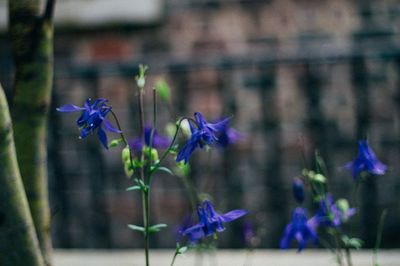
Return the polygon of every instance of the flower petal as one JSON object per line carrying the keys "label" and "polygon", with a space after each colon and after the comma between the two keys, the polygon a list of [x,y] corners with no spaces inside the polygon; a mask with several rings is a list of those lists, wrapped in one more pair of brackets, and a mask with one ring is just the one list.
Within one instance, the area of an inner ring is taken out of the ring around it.
{"label": "flower petal", "polygon": [[55,109],[58,111],[61,112],[72,112],[85,110],[85,108],[84,107],[80,107],[72,104],[68,104],[64,105]]}
{"label": "flower petal", "polygon": [[237,219],[247,214],[248,212],[244,210],[239,209],[237,210],[233,210],[227,213],[220,215],[220,218],[222,222],[229,222]]}
{"label": "flower petal", "polygon": [[99,139],[103,146],[107,149],[108,149],[108,143],[106,134],[104,130],[100,127],[99,126],[97,133]]}
{"label": "flower petal", "polygon": [[103,119],[103,123],[106,129],[111,132],[116,133],[121,133],[123,132],[118,129],[113,127],[112,125],[107,119]]}

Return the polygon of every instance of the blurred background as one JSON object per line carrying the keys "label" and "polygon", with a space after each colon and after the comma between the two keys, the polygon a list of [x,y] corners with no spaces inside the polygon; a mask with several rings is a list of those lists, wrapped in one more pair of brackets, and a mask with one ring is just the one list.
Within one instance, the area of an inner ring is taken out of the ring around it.
{"label": "blurred background", "polygon": [[[199,151],[194,154],[190,178],[199,190],[209,193],[220,212],[241,208],[251,211],[248,216],[229,225],[218,241],[220,248],[243,248],[243,228],[251,223],[257,237],[254,244],[261,248],[277,248],[284,228],[296,204],[291,195],[291,181],[306,167],[310,167],[316,148],[326,161],[330,188],[335,198],[350,197],[355,189],[351,174],[340,167],[357,155],[357,140],[367,138],[381,161],[390,166],[387,175],[370,178],[360,189],[358,215],[348,226],[352,236],[363,238],[369,248],[374,246],[379,215],[385,207],[388,211],[383,234],[383,248],[400,247],[400,165],[400,2],[393,0],[147,0],[59,0],[55,15],[55,70],[53,99],[48,139],[53,241],[57,248],[138,248],[142,246],[141,236],[127,229],[127,223],[140,224],[142,214],[139,194],[124,191],[130,184],[124,175],[119,150],[106,151],[94,136],[79,141],[75,121],[79,114],[63,115],[55,112],[55,107],[68,103],[82,105],[87,97],[106,97],[121,120],[124,131],[130,136],[138,135],[138,120],[134,77],[140,62],[149,66],[147,89],[151,88],[159,78],[165,79],[172,89],[171,108],[159,103],[158,130],[163,133],[166,122],[201,111],[210,121],[233,114],[232,125],[245,136],[239,143],[225,150]],[[152,247],[175,247],[176,229],[190,210],[188,197],[179,178],[161,174],[155,179],[152,200],[152,220],[156,223],[166,223],[170,226],[152,239]],[[11,98],[13,65],[6,29],[7,25],[6,0],[0,0],[0,81]],[[147,121],[151,119],[151,94],[147,93]]]}

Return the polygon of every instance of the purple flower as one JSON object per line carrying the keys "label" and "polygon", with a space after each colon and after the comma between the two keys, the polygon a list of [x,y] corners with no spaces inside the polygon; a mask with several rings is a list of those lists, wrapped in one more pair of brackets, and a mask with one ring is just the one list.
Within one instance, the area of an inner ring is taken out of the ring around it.
{"label": "purple flower", "polygon": [[106,105],[107,99],[99,98],[92,103],[90,98],[85,101],[84,107],[79,107],[72,104],[67,104],[60,107],[55,110],[62,112],[71,112],[82,111],[81,116],[76,120],[77,124],[80,129],[80,138],[84,138],[86,137],[97,129],[97,135],[100,141],[105,148],[108,149],[108,145],[107,136],[105,132],[105,129],[111,132],[118,133],[122,133],[118,129],[114,128],[109,121],[105,118],[107,114],[111,111],[112,107]]}
{"label": "purple flower", "polygon": [[236,143],[237,142],[244,137],[243,136],[242,134],[241,134],[236,130],[232,128],[227,126],[227,123],[226,125],[218,136],[218,138],[217,143],[220,147],[225,148]]}
{"label": "purple flower", "polygon": [[327,194],[320,202],[320,206],[316,214],[312,219],[313,221],[313,225],[316,227],[320,225],[330,227],[339,227],[342,223],[347,221],[350,217],[354,215],[356,212],[355,208],[349,208],[347,200],[342,199],[337,202],[339,203],[334,203],[334,200],[331,194]]}
{"label": "purple flower", "polygon": [[194,115],[196,124],[194,126],[193,121],[189,120],[191,135],[189,139],[179,152],[176,159],[176,162],[179,162],[183,160],[185,164],[188,162],[191,155],[197,147],[202,148],[207,145],[211,145],[215,144],[218,140],[218,136],[224,129],[229,121],[230,118],[227,118],[217,123],[208,123],[205,119],[201,113],[197,112]]}
{"label": "purple flower", "polygon": [[292,183],[292,189],[293,195],[297,202],[301,204],[304,200],[304,186],[303,181],[299,178],[294,178],[293,182]]}
{"label": "purple flower", "polygon": [[283,235],[280,242],[280,249],[288,249],[292,240],[296,240],[299,244],[298,249],[299,253],[303,249],[304,249],[306,245],[309,240],[313,241],[316,245],[318,239],[317,234],[315,230],[311,225],[308,219],[306,209],[298,207],[294,211],[292,215],[292,219],[290,223],[286,227]]}
{"label": "purple flower", "polygon": [[202,204],[197,206],[197,212],[199,219],[199,223],[188,228],[183,231],[181,234],[188,237],[189,241],[194,243],[203,238],[211,235],[217,232],[221,232],[225,230],[223,223],[230,222],[239,218],[248,213],[244,210],[234,210],[224,214],[220,214],[215,211],[213,206],[211,202],[205,199]]}
{"label": "purple flower", "polygon": [[252,223],[251,223],[248,221],[244,221],[242,229],[243,229],[243,233],[242,231],[243,236],[243,240],[244,244],[248,246],[252,246],[254,241],[253,241],[255,237],[255,232]]}
{"label": "purple flower", "polygon": [[361,172],[366,172],[375,175],[383,175],[388,167],[382,163],[377,159],[375,154],[369,146],[367,140],[362,140],[358,142],[358,155],[356,159],[351,162],[347,163],[344,167],[352,171],[352,175],[354,180],[358,180],[357,179]]}
{"label": "purple flower", "polygon": [[[168,137],[162,136],[158,134],[157,130],[154,130],[151,146],[154,148],[166,148],[170,145],[171,139]],[[143,146],[142,142],[140,138],[135,138],[133,139],[128,141],[130,146],[134,152],[138,153],[138,154],[142,152]],[[150,141],[151,137],[152,127],[148,126],[144,127],[144,131],[145,145],[149,147],[150,145]]]}

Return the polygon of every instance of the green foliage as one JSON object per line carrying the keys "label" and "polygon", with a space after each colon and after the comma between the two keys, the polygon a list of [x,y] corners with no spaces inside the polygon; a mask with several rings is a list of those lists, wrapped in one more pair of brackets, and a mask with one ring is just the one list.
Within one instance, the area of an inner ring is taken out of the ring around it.
{"label": "green foliage", "polygon": [[164,79],[160,79],[156,81],[155,88],[158,93],[161,100],[165,102],[169,102],[171,98],[171,91],[169,86]]}
{"label": "green foliage", "polygon": [[363,244],[363,241],[361,239],[357,238],[351,238],[345,235],[343,237],[342,235],[342,240],[345,246],[345,247],[350,248],[361,249]]}
{"label": "green foliage", "polygon": [[149,232],[150,233],[154,233],[158,232],[163,228],[167,227],[167,224],[155,224],[157,225],[153,225],[148,228]]}
{"label": "green foliage", "polygon": [[120,139],[115,139],[111,141],[108,145],[109,148],[114,148],[118,146],[120,146],[118,145],[124,142],[122,138],[118,138]]}

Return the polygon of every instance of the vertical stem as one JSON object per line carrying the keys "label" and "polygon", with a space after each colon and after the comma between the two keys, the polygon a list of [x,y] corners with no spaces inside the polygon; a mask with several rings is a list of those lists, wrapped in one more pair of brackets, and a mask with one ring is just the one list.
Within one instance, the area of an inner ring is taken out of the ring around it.
{"label": "vertical stem", "polygon": [[343,265],[343,257],[340,241],[339,236],[337,232],[336,231],[334,236],[335,240],[337,252],[337,255],[338,265],[341,266]]}
{"label": "vertical stem", "polygon": [[347,247],[345,248],[346,256],[347,264],[348,266],[352,266],[351,252],[349,248]]}
{"label": "vertical stem", "polygon": [[381,214],[378,226],[377,236],[374,250],[373,255],[373,266],[379,266],[378,259],[378,252],[381,242],[383,230],[384,221],[386,217],[387,213],[387,212],[386,208]]}
{"label": "vertical stem", "polygon": [[[146,262],[146,266],[149,266],[149,209],[149,190],[144,190],[146,191],[142,191],[142,196],[143,218],[143,225],[145,230],[144,235],[145,258]],[[144,90],[140,87],[139,92],[138,100],[139,116],[139,125],[140,135],[141,141],[144,147],[145,142],[144,129],[144,120],[143,97]],[[146,184],[147,183],[145,179],[144,170],[144,164],[140,168],[140,177],[142,181]],[[144,153],[142,149],[141,156],[141,163],[145,162],[144,161]]]}

